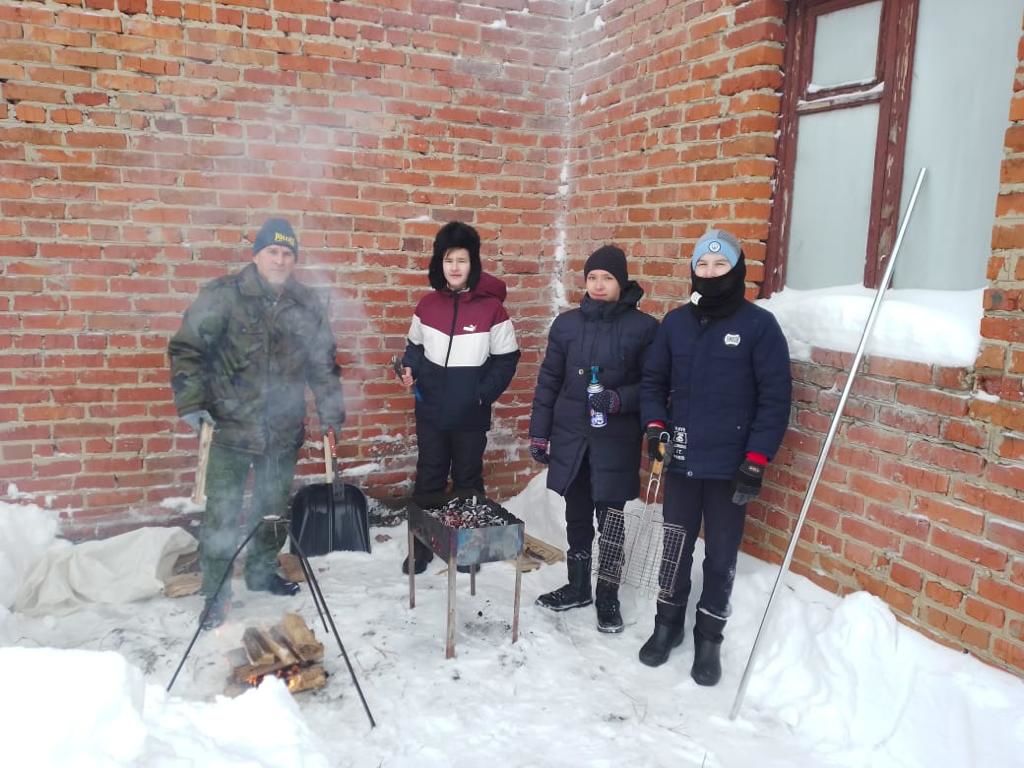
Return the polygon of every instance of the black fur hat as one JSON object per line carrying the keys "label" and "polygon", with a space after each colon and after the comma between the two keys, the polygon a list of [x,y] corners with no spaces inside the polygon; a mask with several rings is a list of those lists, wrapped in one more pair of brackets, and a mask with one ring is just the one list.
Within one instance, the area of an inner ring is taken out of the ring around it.
{"label": "black fur hat", "polygon": [[470,272],[466,285],[470,290],[476,287],[482,270],[480,256],[480,237],[476,230],[469,225],[455,220],[442,226],[435,237],[433,245],[433,253],[429,268],[429,281],[432,288],[439,290],[446,288],[447,284],[443,270],[443,262],[445,254],[452,249],[462,248],[468,250],[470,261]]}

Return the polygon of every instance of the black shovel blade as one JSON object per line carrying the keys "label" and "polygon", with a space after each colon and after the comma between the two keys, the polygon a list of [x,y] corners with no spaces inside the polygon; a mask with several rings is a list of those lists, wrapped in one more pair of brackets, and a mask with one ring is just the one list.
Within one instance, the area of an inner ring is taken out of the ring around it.
{"label": "black shovel blade", "polygon": [[306,556],[322,555],[332,551],[371,551],[369,532],[369,516],[367,499],[361,489],[349,484],[321,484],[308,485],[297,492],[291,504],[291,532]]}

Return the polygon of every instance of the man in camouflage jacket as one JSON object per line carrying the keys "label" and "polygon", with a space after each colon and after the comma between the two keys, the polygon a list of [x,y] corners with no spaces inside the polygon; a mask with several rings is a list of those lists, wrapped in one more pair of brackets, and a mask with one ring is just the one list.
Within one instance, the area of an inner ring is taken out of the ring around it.
{"label": "man in camouflage jacket", "polygon": [[[207,601],[207,629],[223,623],[230,600],[230,587],[216,591],[238,542],[265,514],[285,517],[299,448],[304,440],[305,386],[313,391],[321,429],[339,431],[346,417],[335,344],[322,299],[292,276],[298,257],[297,237],[287,221],[272,218],[263,225],[253,244],[253,262],[237,273],[221,277],[204,286],[184,316],[181,327],[168,346],[177,413],[197,432],[204,420],[215,425],[206,483],[207,503],[200,535],[200,556],[203,573],[203,593]],[[262,525],[250,543],[246,556],[245,579],[249,589],[287,595],[297,593],[298,586],[276,574],[276,557],[286,537],[285,525]],[[242,498],[250,469],[254,472],[252,503],[247,519],[241,517]]]}

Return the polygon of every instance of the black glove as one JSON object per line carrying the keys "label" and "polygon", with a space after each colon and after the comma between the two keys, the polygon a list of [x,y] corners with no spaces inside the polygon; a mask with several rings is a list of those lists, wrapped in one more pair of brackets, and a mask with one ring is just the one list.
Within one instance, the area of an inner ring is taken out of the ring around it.
{"label": "black glove", "polygon": [[549,442],[546,438],[532,437],[530,439],[529,451],[532,458],[539,463],[545,465],[549,464],[550,458],[548,452]]}
{"label": "black glove", "polygon": [[665,455],[665,447],[667,443],[667,432],[665,426],[657,422],[653,422],[647,425],[646,434],[647,453],[648,457],[652,462],[663,460]]}
{"label": "black glove", "polygon": [[605,414],[615,414],[619,412],[621,407],[621,400],[619,395],[615,390],[609,389],[605,389],[598,393],[589,395],[588,400],[589,407],[596,411]]}
{"label": "black glove", "polygon": [[207,410],[203,409],[182,415],[181,417],[197,435],[200,431],[202,422],[207,422],[214,426],[215,422],[211,415]]}
{"label": "black glove", "polygon": [[743,506],[758,496],[761,489],[765,465],[747,459],[739,468],[733,480],[732,487],[733,492],[732,503]]}

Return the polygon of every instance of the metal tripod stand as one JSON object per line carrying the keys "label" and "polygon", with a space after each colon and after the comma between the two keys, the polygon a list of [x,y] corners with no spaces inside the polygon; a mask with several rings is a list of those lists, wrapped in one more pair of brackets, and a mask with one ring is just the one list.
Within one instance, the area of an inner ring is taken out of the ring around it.
{"label": "metal tripod stand", "polygon": [[284,524],[288,530],[288,538],[292,548],[298,557],[315,606],[319,615],[325,632],[333,633],[371,726],[375,727],[376,723],[369,708],[351,663],[308,558],[291,532],[286,520],[278,515],[265,515],[253,528],[234,552],[219,582],[212,598],[208,600],[199,620],[199,624],[166,689],[170,692],[183,666],[203,629],[203,625],[223,586],[232,573],[235,560],[262,525],[278,526]]}

